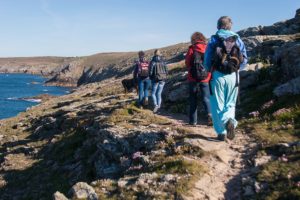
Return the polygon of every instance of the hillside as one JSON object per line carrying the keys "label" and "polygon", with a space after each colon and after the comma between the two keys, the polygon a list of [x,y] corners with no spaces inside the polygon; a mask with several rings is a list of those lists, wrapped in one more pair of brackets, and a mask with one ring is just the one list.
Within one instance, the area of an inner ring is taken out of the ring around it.
{"label": "hillside", "polygon": [[[112,78],[117,78],[124,77],[132,73],[134,63],[137,58],[137,52],[117,52],[115,53],[101,53],[89,56],[72,58],[54,57],[43,57],[21,58],[0,58],[0,73],[24,73],[37,74],[45,76],[50,79],[45,83],[51,85],[66,86],[70,86],[72,87],[94,82],[105,80]],[[162,52],[167,59],[173,62],[177,59],[183,59],[183,54],[186,50],[188,45],[186,42],[181,44],[174,45],[167,47],[161,48]],[[153,55],[154,49],[146,51],[146,55],[149,59]]]}
{"label": "hillside", "polygon": [[[224,142],[217,141],[213,130],[201,120],[196,127],[187,126],[188,96],[188,88],[183,54],[188,44],[180,44],[164,48],[163,52],[167,58],[170,75],[163,92],[164,106],[160,113],[154,115],[149,109],[140,109],[135,105],[136,93],[124,94],[121,85],[121,79],[132,73],[132,63],[136,56],[136,52],[124,53],[104,53],[72,60],[57,74],[52,83],[76,84],[81,85],[70,94],[46,100],[39,105],[33,107],[13,118],[0,120],[0,199],[53,199],[57,200],[76,199],[208,199],[229,199],[298,200],[300,196],[300,64],[299,56],[300,9],[298,9],[295,18],[266,27],[259,26],[259,32],[255,27],[243,30],[240,33],[248,48],[250,65],[241,73],[240,100],[237,110],[240,123],[235,140]],[[146,56],[151,56],[153,50],[148,50]],[[199,108],[199,119],[203,111]],[[284,32],[277,32],[278,27]]]}
{"label": "hillside", "polygon": [[36,74],[43,75],[47,77],[51,77],[59,71],[60,71],[59,67],[62,66],[71,61],[75,59],[73,58],[57,57],[16,57],[14,58],[0,58],[0,72],[3,73],[23,73]]}

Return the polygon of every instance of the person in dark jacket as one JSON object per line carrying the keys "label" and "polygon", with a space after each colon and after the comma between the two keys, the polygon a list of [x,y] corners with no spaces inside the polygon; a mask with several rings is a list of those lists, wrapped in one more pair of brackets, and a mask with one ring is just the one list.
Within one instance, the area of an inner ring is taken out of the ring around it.
{"label": "person in dark jacket", "polygon": [[148,104],[148,93],[151,82],[149,76],[149,63],[145,58],[145,54],[143,51],[139,51],[138,56],[139,56],[139,60],[136,63],[134,69],[134,80],[138,82],[138,91],[139,95],[138,104],[139,108],[143,108],[143,106],[147,106]]}
{"label": "person in dark jacket", "polygon": [[196,125],[197,123],[197,109],[198,105],[197,102],[199,97],[201,98],[207,117],[207,121],[208,125],[212,125],[211,115],[210,102],[209,81],[211,77],[211,73],[209,72],[208,71],[207,76],[208,77],[203,80],[199,81],[194,78],[193,77],[191,68],[192,68],[194,56],[193,56],[196,51],[201,55],[203,60],[206,47],[206,40],[205,36],[201,33],[200,32],[196,32],[192,34],[191,39],[191,47],[190,45],[185,59],[185,63],[188,70],[189,93],[190,110],[189,115],[189,124],[192,125]]}
{"label": "person in dark jacket", "polygon": [[161,106],[162,99],[161,95],[165,84],[165,81],[167,77],[167,67],[165,63],[162,58],[160,51],[157,49],[156,51],[155,49],[154,55],[150,63],[150,78],[152,82],[152,96],[154,107],[153,112],[156,113],[159,109]]}

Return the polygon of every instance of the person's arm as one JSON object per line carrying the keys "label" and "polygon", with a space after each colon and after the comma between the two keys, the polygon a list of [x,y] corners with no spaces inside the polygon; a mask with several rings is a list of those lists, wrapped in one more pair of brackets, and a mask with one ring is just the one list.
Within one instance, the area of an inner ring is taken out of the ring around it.
{"label": "person's arm", "polygon": [[247,53],[246,48],[244,42],[240,39],[242,38],[238,38],[237,43],[243,56],[243,61],[240,65],[240,70],[243,70],[245,68],[248,61]]}
{"label": "person's arm", "polygon": [[138,75],[138,64],[136,63],[134,68],[133,77],[136,82]]}
{"label": "person's arm", "polygon": [[154,59],[152,59],[149,65],[149,76],[151,80],[153,79],[154,75],[154,66],[155,62],[152,60]]}
{"label": "person's arm", "polygon": [[212,63],[212,59],[214,48],[216,41],[214,37],[212,35],[212,37],[209,42],[206,48],[206,50],[204,56],[204,66],[207,71],[211,71]]}
{"label": "person's arm", "polygon": [[166,63],[167,62],[163,62],[165,69],[166,75],[168,75],[168,67]]}
{"label": "person's arm", "polygon": [[188,51],[185,58],[185,64],[189,72],[191,65],[191,61],[193,53],[193,51],[192,47],[189,47]]}

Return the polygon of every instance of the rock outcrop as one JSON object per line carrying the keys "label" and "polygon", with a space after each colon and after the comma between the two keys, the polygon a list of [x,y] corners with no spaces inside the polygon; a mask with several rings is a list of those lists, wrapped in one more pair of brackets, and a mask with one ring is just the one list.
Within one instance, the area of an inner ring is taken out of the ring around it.
{"label": "rock outcrop", "polygon": [[284,84],[281,85],[276,87],[273,92],[276,96],[281,97],[279,96],[290,95],[296,95],[300,94],[300,77],[293,79]]}
{"label": "rock outcrop", "polygon": [[264,26],[252,27],[239,31],[238,33],[241,37],[245,37],[263,35],[288,35],[295,34],[300,32],[300,10],[299,8],[296,12],[295,17],[289,20],[278,22],[270,26]]}

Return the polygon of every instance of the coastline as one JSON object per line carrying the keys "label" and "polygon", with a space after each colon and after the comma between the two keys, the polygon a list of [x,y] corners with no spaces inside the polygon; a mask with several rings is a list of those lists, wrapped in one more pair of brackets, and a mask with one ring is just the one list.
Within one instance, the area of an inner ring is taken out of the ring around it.
{"label": "coastline", "polygon": [[1,77],[2,77],[0,90],[1,92],[0,98],[1,106],[0,120],[15,117],[20,113],[26,111],[32,107],[40,104],[51,99],[61,96],[69,94],[74,88],[70,87],[60,86],[50,86],[45,84],[46,78],[40,74],[24,73],[0,73]]}

